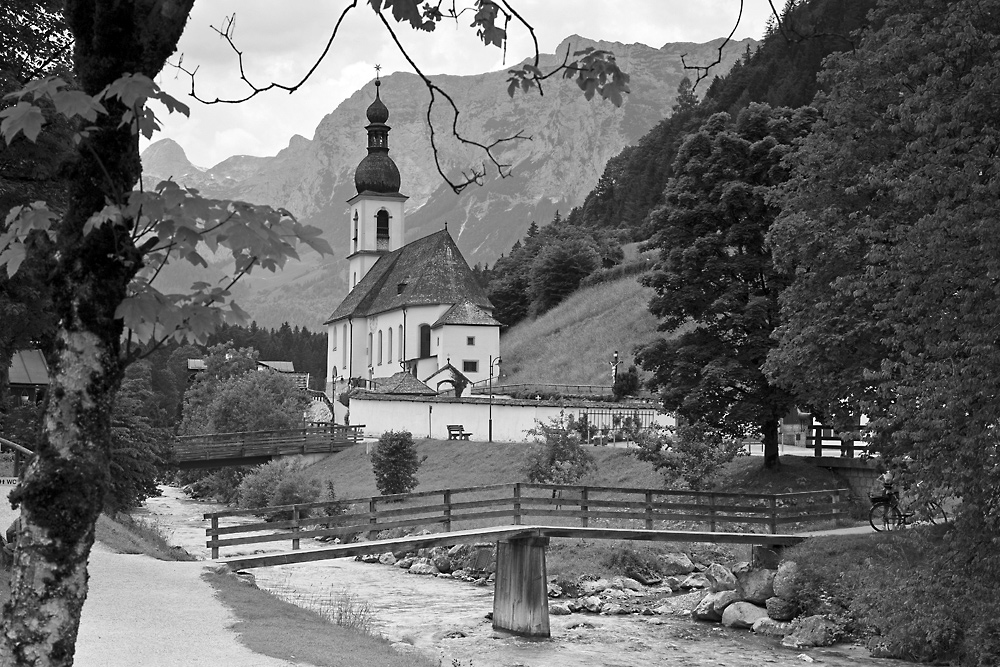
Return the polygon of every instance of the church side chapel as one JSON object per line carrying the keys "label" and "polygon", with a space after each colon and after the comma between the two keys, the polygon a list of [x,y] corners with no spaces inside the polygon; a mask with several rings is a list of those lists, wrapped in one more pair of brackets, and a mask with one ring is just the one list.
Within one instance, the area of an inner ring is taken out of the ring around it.
{"label": "church side chapel", "polygon": [[355,171],[356,195],[348,200],[350,245],[348,282],[352,290],[324,323],[328,333],[327,394],[332,398],[349,389],[351,379],[372,381],[377,390],[400,385],[399,375],[406,374],[437,391],[488,379],[491,359],[499,356],[500,323],[491,316],[494,308],[444,224],[442,230],[404,245],[406,196],[400,193],[401,173],[388,153],[389,111],[380,98],[381,81],[375,79],[376,97],[367,110],[368,152]]}

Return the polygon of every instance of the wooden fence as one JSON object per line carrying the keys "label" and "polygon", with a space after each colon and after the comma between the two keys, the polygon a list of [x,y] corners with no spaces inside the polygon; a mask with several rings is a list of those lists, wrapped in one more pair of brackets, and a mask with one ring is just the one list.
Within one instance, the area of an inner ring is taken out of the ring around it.
{"label": "wooden fence", "polygon": [[332,424],[307,427],[309,428],[183,436],[175,438],[173,449],[174,458],[179,463],[203,461],[316,453],[330,453],[340,451],[360,441],[363,437],[364,425],[347,426]]}
{"label": "wooden fence", "polygon": [[[847,511],[848,489],[782,494],[753,494],[516,483],[302,504],[253,509],[235,509],[203,515],[212,524],[205,530],[213,560],[219,557],[219,548],[289,540],[294,551],[303,538],[338,537],[345,541],[362,534],[374,541],[381,531],[442,526],[444,531],[506,523],[520,526],[527,517],[543,517],[547,525],[579,525],[583,527],[665,529],[693,523],[714,532],[732,529],[775,534],[780,524],[837,520]],[[250,523],[221,525],[220,520],[254,516]]]}
{"label": "wooden fence", "polygon": [[839,457],[854,458],[855,454],[866,455],[870,454],[871,450],[864,442],[854,441],[843,441],[828,427],[814,423],[810,428],[812,434],[806,436],[807,446],[814,448],[814,457],[821,457],[831,450],[835,451]]}

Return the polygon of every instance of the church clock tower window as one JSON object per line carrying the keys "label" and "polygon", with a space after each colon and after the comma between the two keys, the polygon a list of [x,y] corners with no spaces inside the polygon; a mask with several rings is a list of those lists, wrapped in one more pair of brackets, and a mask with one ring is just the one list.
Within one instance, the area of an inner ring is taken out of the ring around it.
{"label": "church clock tower window", "polygon": [[390,235],[389,226],[390,216],[388,210],[382,209],[376,213],[376,246],[378,250],[388,250],[390,247]]}

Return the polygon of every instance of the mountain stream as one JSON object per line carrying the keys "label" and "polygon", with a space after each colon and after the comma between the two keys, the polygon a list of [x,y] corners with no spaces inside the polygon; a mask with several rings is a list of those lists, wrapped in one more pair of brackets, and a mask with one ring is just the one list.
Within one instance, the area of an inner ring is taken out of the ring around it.
{"label": "mountain stream", "polygon": [[[300,606],[326,612],[349,603],[356,609],[367,606],[371,627],[403,651],[417,651],[441,661],[442,667],[651,667],[655,666],[734,667],[773,665],[787,667],[813,663],[836,667],[899,665],[906,663],[870,658],[864,648],[848,644],[805,650],[784,649],[775,639],[759,637],[745,630],[733,630],[714,624],[693,621],[687,613],[696,602],[698,594],[678,595],[664,601],[675,610],[673,614],[608,616],[584,613],[550,617],[551,639],[527,639],[494,631],[486,615],[492,611],[493,586],[479,586],[456,580],[409,574],[395,567],[357,562],[352,558],[252,569],[258,586]],[[162,487],[163,496],[149,499],[136,515],[157,524],[173,545],[180,546],[200,559],[208,559],[203,513],[225,509],[222,505],[190,500],[178,488]],[[225,551],[223,555],[286,550],[288,543],[275,543]],[[305,539],[301,547],[308,550],[312,543]]]}

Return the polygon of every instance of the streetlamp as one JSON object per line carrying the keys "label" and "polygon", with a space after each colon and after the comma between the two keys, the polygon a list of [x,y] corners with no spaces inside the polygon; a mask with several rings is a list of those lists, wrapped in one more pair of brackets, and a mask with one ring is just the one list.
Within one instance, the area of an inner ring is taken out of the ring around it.
{"label": "streetlamp", "polygon": [[495,358],[490,355],[489,370],[489,378],[488,382],[489,386],[489,409],[488,432],[488,439],[491,444],[493,441],[493,431],[492,408],[493,402],[492,381],[494,365],[497,369],[497,374],[499,378],[499,369],[501,361],[500,355]]}

